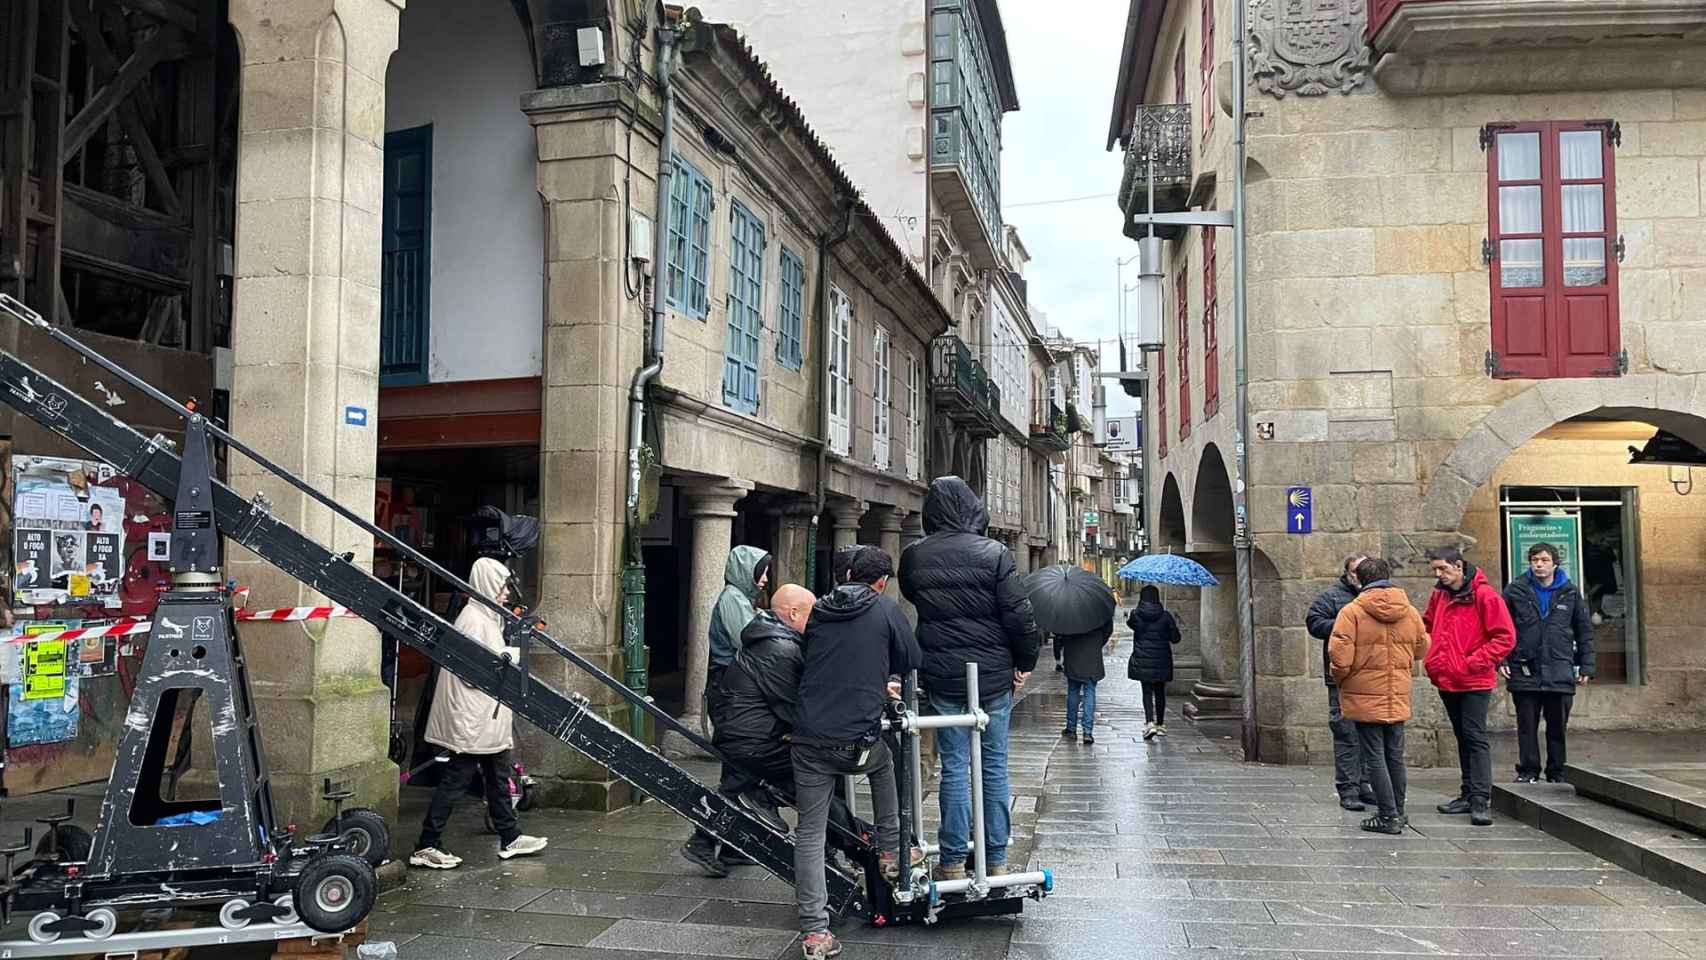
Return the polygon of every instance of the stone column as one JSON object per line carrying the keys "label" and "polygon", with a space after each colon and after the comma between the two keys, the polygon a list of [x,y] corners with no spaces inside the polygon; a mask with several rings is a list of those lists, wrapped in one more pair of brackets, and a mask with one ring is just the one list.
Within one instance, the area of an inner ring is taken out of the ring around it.
{"label": "stone column", "polygon": [[838,499],[829,501],[828,508],[833,521],[832,550],[838,550],[858,543],[859,525],[866,509],[865,501]]}
{"label": "stone column", "polygon": [[[924,536],[922,512],[909,512],[902,517],[899,537],[900,553],[904,555],[904,551]],[[901,593],[898,599],[903,610],[916,628],[917,612],[914,604]],[[896,560],[897,581],[900,562],[900,557],[897,553]]]}
{"label": "stone column", "polygon": [[1239,646],[1234,556],[1228,552],[1193,556],[1221,581],[1221,586],[1201,589],[1199,597],[1201,661],[1202,678],[1194,685],[1190,702],[1185,705],[1186,714],[1193,719],[1233,719],[1241,717],[1240,651]]}
{"label": "stone column", "polygon": [[[908,512],[902,508],[885,506],[874,508],[877,512],[879,533],[878,546],[889,555],[898,574],[898,566],[904,520]],[[898,579],[897,575],[891,577],[885,594],[901,601]]]}
{"label": "stone column", "polygon": [[773,584],[793,582],[811,589],[812,585],[806,582],[809,565],[810,533],[815,517],[815,502],[809,498],[797,498],[791,501],[769,509],[770,515],[776,518],[778,526],[778,540],[775,572],[772,576]]}
{"label": "stone column", "polygon": [[[401,3],[390,0],[232,0],[229,16],[242,54],[233,340],[235,353],[231,420],[235,432],[267,457],[363,517],[373,516],[377,429],[384,82],[388,59],[396,47]],[[395,815],[397,770],[388,760],[388,693],[381,680],[379,635],[362,620],[336,620],[318,624],[248,624],[244,633],[279,822],[296,821],[312,833],[332,809],[320,796],[323,776],[348,783],[359,803]],[[230,479],[243,494],[265,493],[277,516],[337,553],[352,553],[358,566],[371,568],[373,537],[239,457],[231,458]],[[227,575],[252,588],[259,604],[272,607],[318,604],[322,600],[296,580],[232,544]]]}
{"label": "stone column", "polygon": [[735,504],[752,490],[752,484],[730,480],[683,488],[687,502],[686,514],[693,523],[692,565],[688,633],[683,642],[685,677],[683,723],[691,729],[699,729],[704,715],[703,694],[708,675],[709,637],[714,605],[724,584],[725,565],[732,547],[732,524],[736,515]]}

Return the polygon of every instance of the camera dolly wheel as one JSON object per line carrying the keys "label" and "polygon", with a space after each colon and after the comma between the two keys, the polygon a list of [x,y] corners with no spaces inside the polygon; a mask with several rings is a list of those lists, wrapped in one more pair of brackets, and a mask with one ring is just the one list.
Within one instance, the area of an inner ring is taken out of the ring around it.
{"label": "camera dolly wheel", "polygon": [[110,908],[102,907],[89,911],[83,918],[98,925],[85,931],[84,936],[91,940],[103,940],[113,935],[117,928],[118,920],[117,914]]}
{"label": "camera dolly wheel", "polygon": [[356,808],[347,810],[327,821],[322,830],[323,834],[337,836],[347,852],[363,859],[371,866],[377,868],[389,858],[390,835],[388,825],[382,815],[369,808]]}
{"label": "camera dolly wheel", "polygon": [[274,899],[273,904],[285,911],[276,918],[275,922],[280,925],[287,926],[299,923],[300,919],[294,908],[293,898],[292,894],[283,894]]}
{"label": "camera dolly wheel", "polygon": [[298,915],[310,928],[323,933],[340,933],[353,927],[368,915],[376,901],[377,883],[373,867],[363,858],[347,853],[328,853],[311,858],[298,877],[293,902]]}
{"label": "camera dolly wheel", "polygon": [[27,933],[29,937],[34,943],[47,944],[56,942],[61,935],[58,931],[46,929],[51,925],[62,919],[61,915],[53,911],[44,911],[33,916],[28,924]]}
{"label": "camera dolly wheel", "polygon": [[251,905],[249,900],[238,898],[226,902],[221,906],[218,915],[219,924],[226,929],[237,930],[249,926],[250,918],[237,916],[240,912],[248,909]]}

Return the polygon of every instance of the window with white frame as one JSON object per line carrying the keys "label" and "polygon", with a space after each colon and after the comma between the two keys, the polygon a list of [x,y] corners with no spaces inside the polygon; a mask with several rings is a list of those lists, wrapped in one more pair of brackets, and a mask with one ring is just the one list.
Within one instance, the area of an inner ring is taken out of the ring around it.
{"label": "window with white frame", "polygon": [[873,413],[873,462],[877,467],[886,469],[890,464],[890,454],[892,386],[889,331],[879,324],[874,326],[873,349],[873,380],[872,391]]}
{"label": "window with white frame", "polygon": [[851,430],[850,392],[852,374],[851,335],[853,316],[852,304],[846,294],[837,287],[831,287],[831,317],[829,369],[830,433],[830,447],[833,452],[845,456],[850,452]]}
{"label": "window with white frame", "polygon": [[905,358],[906,372],[907,427],[906,444],[906,476],[914,480],[920,479],[924,434],[922,370],[920,359],[916,354],[908,353]]}

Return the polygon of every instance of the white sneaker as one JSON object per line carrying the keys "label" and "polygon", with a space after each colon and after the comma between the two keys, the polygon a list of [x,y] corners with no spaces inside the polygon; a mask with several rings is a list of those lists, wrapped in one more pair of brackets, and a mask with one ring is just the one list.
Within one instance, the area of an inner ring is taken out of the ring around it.
{"label": "white sneaker", "polygon": [[1167,732],[1165,726],[1161,724],[1157,724],[1155,730],[1156,734],[1163,737],[1167,736]]}
{"label": "white sneaker", "polygon": [[412,853],[408,861],[411,866],[432,869],[445,870],[454,869],[462,863],[462,859],[438,849],[429,847],[417,850]]}
{"label": "white sneaker", "polygon": [[498,856],[502,859],[508,859],[518,856],[526,856],[536,854],[544,850],[548,844],[548,839],[526,835],[521,835],[499,850]]}
{"label": "white sneaker", "polygon": [[1143,739],[1147,741],[1153,739],[1157,734],[1157,729],[1155,723],[1146,723],[1143,734]]}

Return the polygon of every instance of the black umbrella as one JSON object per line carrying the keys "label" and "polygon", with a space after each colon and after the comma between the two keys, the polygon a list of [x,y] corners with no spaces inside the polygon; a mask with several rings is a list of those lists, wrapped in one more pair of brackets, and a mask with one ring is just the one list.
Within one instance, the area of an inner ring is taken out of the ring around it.
{"label": "black umbrella", "polygon": [[1097,629],[1112,620],[1116,607],[1116,599],[1110,587],[1094,574],[1081,568],[1065,564],[1046,567],[1032,573],[1025,579],[1024,588],[1032,604],[1038,625],[1042,630],[1059,635],[1086,633]]}

